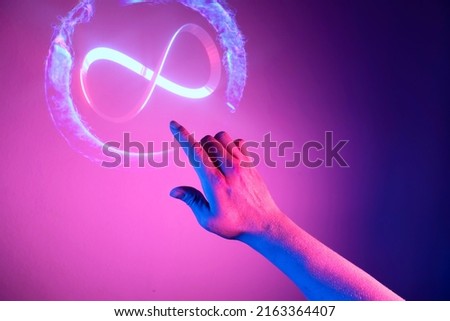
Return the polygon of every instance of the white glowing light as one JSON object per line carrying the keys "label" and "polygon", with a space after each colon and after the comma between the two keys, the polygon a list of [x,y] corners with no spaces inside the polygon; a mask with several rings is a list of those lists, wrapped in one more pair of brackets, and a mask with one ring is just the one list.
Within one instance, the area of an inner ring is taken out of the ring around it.
{"label": "white glowing light", "polygon": [[[56,27],[51,43],[46,61],[45,73],[46,77],[45,89],[49,113],[57,130],[71,147],[92,161],[101,162],[108,159],[103,152],[105,141],[98,137],[89,125],[80,115],[77,107],[72,99],[72,90],[71,86],[75,63],[72,41],[75,30],[79,24],[90,22],[95,12],[95,0],[78,0],[78,4],[64,16]],[[201,88],[187,88],[171,82],[161,76],[162,64],[151,70],[135,60],[121,53],[117,52],[110,56],[125,64],[135,72],[138,65],[144,67],[137,73],[149,81],[149,90],[144,98],[148,100],[155,86],[171,90],[184,95],[193,95],[188,91],[202,89],[196,94],[203,95],[214,91],[220,78],[220,70],[222,64],[227,76],[227,83],[225,93],[229,108],[233,111],[238,108],[245,87],[247,70],[246,52],[244,46],[244,38],[236,23],[235,17],[225,1],[215,0],[116,0],[124,5],[139,3],[164,4],[171,3],[177,3],[187,7],[203,17],[216,32],[217,40],[223,52],[223,58],[219,58],[215,44],[205,40],[210,44],[205,46],[210,60],[213,79],[209,81]],[[80,72],[81,78],[86,77],[88,68],[99,58],[99,51],[90,54],[81,68],[85,72]],[[141,154],[128,152],[118,149],[114,151],[122,155],[127,154],[136,158],[149,155],[163,154],[169,151],[164,151]],[[145,104],[137,106],[128,116],[136,115]],[[176,36],[182,31],[189,31],[188,26],[174,34],[169,45],[174,41]],[[83,90],[89,102],[88,89],[82,81]],[[194,33],[199,30],[191,27],[190,33]],[[161,58],[167,58],[168,49]],[[90,101],[89,105],[94,106]]]}
{"label": "white glowing light", "polygon": [[[194,24],[186,24],[177,30],[171,39],[154,71],[144,65],[138,61],[114,49],[102,47],[95,48],[88,52],[83,60],[80,72],[81,87],[86,100],[89,104],[98,114],[107,119],[116,122],[120,122],[132,119],[144,109],[153,93],[156,86],[160,87],[176,95],[191,99],[202,99],[212,94],[219,84],[221,73],[221,64],[218,50],[214,42],[205,30],[199,26]],[[149,85],[141,100],[140,104],[131,109],[126,115],[119,117],[112,117],[97,109],[90,96],[87,86],[87,76],[90,66],[96,62],[102,60],[111,61],[124,67],[149,81]],[[210,69],[209,78],[204,86],[197,88],[191,88],[180,85],[168,79],[161,75],[162,70],[175,40],[182,32],[187,32],[198,38],[204,47],[207,53],[210,65]]]}

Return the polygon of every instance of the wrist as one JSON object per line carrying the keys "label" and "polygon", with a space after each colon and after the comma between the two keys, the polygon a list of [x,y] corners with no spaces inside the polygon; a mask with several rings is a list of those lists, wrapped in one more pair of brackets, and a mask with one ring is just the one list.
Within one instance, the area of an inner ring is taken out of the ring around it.
{"label": "wrist", "polygon": [[264,241],[264,240],[268,241],[278,239],[282,235],[286,233],[284,231],[290,220],[285,214],[278,209],[275,209],[267,212],[259,213],[255,215],[256,219],[252,220],[247,229],[239,235],[236,239],[253,247],[253,244],[260,243]]}

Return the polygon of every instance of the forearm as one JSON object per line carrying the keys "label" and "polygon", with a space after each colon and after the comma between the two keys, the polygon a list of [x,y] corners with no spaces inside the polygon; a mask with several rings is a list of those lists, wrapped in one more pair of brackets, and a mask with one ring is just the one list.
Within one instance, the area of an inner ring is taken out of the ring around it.
{"label": "forearm", "polygon": [[265,221],[254,231],[242,234],[238,239],[247,244],[259,252],[286,274],[302,291],[307,298],[313,300],[403,300],[398,296],[368,274],[323,244],[303,230],[282,213],[276,213],[265,217]]}
{"label": "forearm", "polygon": [[[234,140],[225,132],[217,133],[214,137],[207,135],[198,143],[186,129],[176,122],[171,122],[171,131],[186,152],[199,177],[206,192],[206,197],[198,190],[189,186],[180,186],[172,189],[170,196],[183,200],[192,210],[200,224],[207,230],[228,239],[238,239],[248,244],[263,255],[290,277],[309,299],[318,300],[401,300],[401,298],[363,271],[327,247],[304,231],[278,210],[262,178],[254,167],[242,166],[243,162],[249,163],[242,141]],[[213,160],[227,160],[227,162],[218,162]],[[193,163],[192,159],[201,160]]]}

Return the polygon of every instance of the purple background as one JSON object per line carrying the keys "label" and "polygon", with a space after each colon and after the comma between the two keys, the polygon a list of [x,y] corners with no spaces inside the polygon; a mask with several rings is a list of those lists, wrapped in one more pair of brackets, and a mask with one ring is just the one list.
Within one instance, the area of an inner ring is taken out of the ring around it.
{"label": "purple background", "polygon": [[[143,139],[169,140],[168,121],[175,118],[200,135],[226,130],[236,137],[258,140],[268,131],[277,140],[293,140],[298,151],[306,140],[323,140],[324,132],[332,129],[336,139],[350,139],[342,154],[351,168],[260,168],[279,206],[299,225],[408,300],[450,300],[450,252],[448,119],[449,49],[449,11],[445,1],[249,1],[229,0],[247,40],[248,62],[248,82],[240,109],[231,115],[223,105],[223,83],[218,93],[202,102],[190,102],[157,90],[152,108],[147,108],[140,119],[128,127]],[[262,257],[243,244],[224,240],[201,229],[185,205],[169,198],[168,193],[176,185],[188,184],[199,185],[193,169],[172,167],[160,169],[107,170],[89,161],[71,149],[57,132],[48,113],[44,91],[44,65],[52,33],[51,26],[75,4],[75,0],[1,1],[0,9],[1,149],[0,194],[0,300],[302,300],[302,295],[286,277]],[[104,43],[134,44],[134,54],[151,67],[174,28],[186,22],[196,22],[211,32],[206,22],[190,10],[171,5],[166,8],[156,7],[116,16],[115,24],[102,19],[99,5],[99,29],[85,25],[75,32],[74,47],[81,52]],[[186,49],[175,55],[166,71],[173,77],[189,77],[204,60],[200,53],[190,60],[182,57],[199,49],[185,41]],[[80,102],[80,111],[106,138],[115,133],[90,111],[83,109],[74,80],[74,99]],[[146,25],[141,29],[136,21],[144,20]]]}

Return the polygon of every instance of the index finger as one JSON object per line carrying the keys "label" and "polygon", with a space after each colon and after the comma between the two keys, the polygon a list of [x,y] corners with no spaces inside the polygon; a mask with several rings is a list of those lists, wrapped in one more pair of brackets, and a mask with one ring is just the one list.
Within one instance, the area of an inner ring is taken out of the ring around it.
{"label": "index finger", "polygon": [[213,163],[206,152],[203,148],[200,143],[195,140],[192,134],[186,129],[181,125],[175,121],[170,121],[170,128],[172,133],[188,157],[190,163],[194,168],[196,170],[198,175],[203,176],[207,174],[217,170]]}

